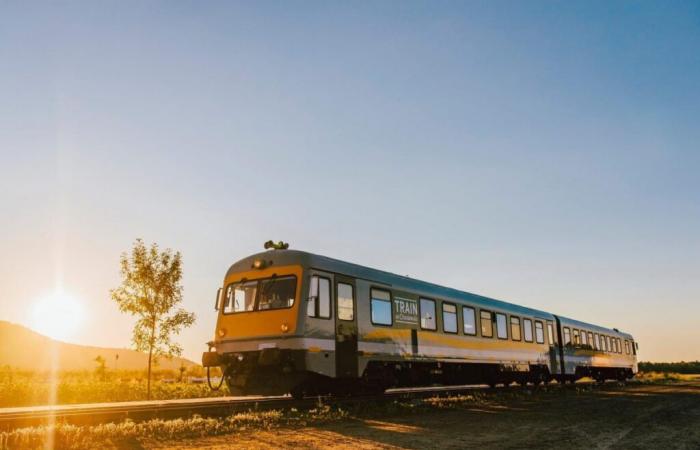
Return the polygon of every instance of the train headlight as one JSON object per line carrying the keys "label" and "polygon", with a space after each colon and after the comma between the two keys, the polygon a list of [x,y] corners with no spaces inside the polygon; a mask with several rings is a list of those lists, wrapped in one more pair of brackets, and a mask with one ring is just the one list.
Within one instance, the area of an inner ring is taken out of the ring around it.
{"label": "train headlight", "polygon": [[284,323],[283,323],[280,328],[283,333],[287,333],[289,331],[289,327],[288,324]]}
{"label": "train headlight", "polygon": [[264,260],[258,259],[253,262],[253,268],[256,269],[260,270],[265,268],[266,267],[266,263]]}
{"label": "train headlight", "polygon": [[227,330],[224,328],[220,328],[218,331],[219,338],[220,337],[224,337],[226,334]]}

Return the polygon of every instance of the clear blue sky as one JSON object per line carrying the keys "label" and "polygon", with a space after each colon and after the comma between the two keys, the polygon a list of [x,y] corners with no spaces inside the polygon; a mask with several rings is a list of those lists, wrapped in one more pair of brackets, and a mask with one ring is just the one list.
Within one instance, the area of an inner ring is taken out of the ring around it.
{"label": "clear blue sky", "polygon": [[29,323],[29,306],[58,283],[85,303],[89,318],[73,340],[101,345],[128,346],[131,318],[120,316],[107,291],[118,284],[118,257],[138,236],[184,252],[185,306],[199,314],[198,324],[181,336],[187,356],[196,359],[214,332],[213,295],[230,263],[261,248],[266,239],[285,239],[296,247],[626,330],[639,337],[643,360],[699,359],[700,311],[700,2],[246,2],[14,2],[0,3],[0,319]]}

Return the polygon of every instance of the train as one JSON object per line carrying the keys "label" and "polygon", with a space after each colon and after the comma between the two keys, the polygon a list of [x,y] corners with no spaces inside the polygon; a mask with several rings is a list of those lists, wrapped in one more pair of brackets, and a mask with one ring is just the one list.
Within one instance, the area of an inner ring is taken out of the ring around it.
{"label": "train", "polygon": [[274,395],[291,394],[294,398],[329,393],[382,392],[388,388],[442,385],[482,384],[492,386],[513,384],[568,383],[588,376],[598,381],[631,379],[637,372],[638,344],[631,334],[507,302],[316,254],[290,249],[286,245],[265,245],[272,248],[239,260],[230,266],[216,295],[215,307],[217,319],[214,337],[201,357],[205,368],[219,367],[231,395]]}

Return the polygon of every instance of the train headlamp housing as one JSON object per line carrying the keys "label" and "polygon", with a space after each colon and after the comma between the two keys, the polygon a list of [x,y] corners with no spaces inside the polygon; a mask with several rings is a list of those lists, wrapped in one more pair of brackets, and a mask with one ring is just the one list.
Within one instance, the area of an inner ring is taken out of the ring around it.
{"label": "train headlamp housing", "polygon": [[226,336],[227,330],[224,328],[220,328],[217,333],[219,337],[223,337]]}
{"label": "train headlamp housing", "polygon": [[282,333],[287,333],[289,331],[289,327],[287,323],[282,323],[280,327]]}
{"label": "train headlamp housing", "polygon": [[267,265],[266,261],[261,259],[257,259],[253,262],[252,267],[253,268],[259,270],[260,270],[264,269]]}

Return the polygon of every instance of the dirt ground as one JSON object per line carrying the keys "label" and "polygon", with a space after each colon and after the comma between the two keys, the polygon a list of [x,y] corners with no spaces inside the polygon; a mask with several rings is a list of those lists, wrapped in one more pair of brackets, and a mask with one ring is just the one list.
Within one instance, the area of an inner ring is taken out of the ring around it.
{"label": "dirt ground", "polygon": [[389,448],[434,449],[459,448],[597,448],[641,449],[700,448],[700,380],[669,384],[634,384],[588,389],[573,388],[559,389],[511,398],[495,395],[493,399],[455,409],[432,408],[418,413],[403,414],[397,417],[367,417],[344,420],[315,427],[266,431],[246,431],[238,434],[172,442],[141,443],[144,448],[172,449],[285,448],[303,449],[328,447],[362,449]]}

